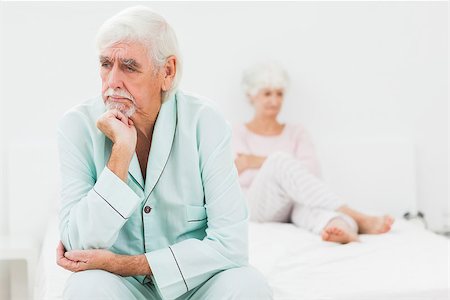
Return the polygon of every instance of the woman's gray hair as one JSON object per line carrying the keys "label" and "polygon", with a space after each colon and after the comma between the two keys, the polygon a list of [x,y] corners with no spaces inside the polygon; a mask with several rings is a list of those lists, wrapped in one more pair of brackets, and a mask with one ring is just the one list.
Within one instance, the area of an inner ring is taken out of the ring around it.
{"label": "woman's gray hair", "polygon": [[182,68],[182,61],[176,36],[172,28],[162,16],[147,7],[141,6],[135,6],[126,9],[120,12],[103,23],[98,32],[96,45],[99,52],[119,42],[140,42],[146,47],[150,58],[157,69],[154,71],[159,71],[164,65],[168,57],[174,55],[177,60],[175,77],[171,87],[163,96],[163,102],[166,96],[177,88],[181,78]]}
{"label": "woman's gray hair", "polygon": [[261,90],[265,88],[272,88],[281,89],[285,90],[288,86],[289,82],[289,78],[287,73],[278,63],[272,62],[267,62],[263,63],[256,64],[250,67],[243,72],[242,83],[242,87],[246,95],[250,97],[255,95]]}

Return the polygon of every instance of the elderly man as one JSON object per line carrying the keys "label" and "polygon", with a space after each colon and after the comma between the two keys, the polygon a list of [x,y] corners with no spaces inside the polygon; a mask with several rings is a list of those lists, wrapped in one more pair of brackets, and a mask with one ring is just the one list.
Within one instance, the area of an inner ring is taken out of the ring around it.
{"label": "elderly man", "polygon": [[59,265],[74,272],[66,284],[63,296],[67,299],[271,299],[271,291],[264,279],[256,270],[248,266],[247,227],[248,214],[239,185],[230,145],[231,130],[224,119],[210,103],[177,90],[181,72],[181,63],[175,33],[161,16],[144,7],[128,8],[106,22],[97,34],[103,97],[90,100],[70,110],[60,121],[58,135],[62,177],[62,199],[60,215],[61,243],[57,250],[57,261]]}

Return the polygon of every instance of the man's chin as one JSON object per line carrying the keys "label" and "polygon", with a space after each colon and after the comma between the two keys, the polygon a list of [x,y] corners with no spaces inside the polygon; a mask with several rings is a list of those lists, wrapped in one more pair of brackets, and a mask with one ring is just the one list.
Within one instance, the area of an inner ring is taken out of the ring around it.
{"label": "man's chin", "polygon": [[114,102],[107,101],[105,105],[107,110],[111,110],[116,109],[120,111],[122,113],[129,118],[130,117],[136,112],[136,108],[133,106],[129,106],[122,103]]}

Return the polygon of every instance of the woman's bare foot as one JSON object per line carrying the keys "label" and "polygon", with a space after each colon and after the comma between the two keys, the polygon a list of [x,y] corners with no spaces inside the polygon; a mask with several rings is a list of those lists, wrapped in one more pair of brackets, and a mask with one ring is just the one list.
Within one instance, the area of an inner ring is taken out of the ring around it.
{"label": "woman's bare foot", "polygon": [[372,216],[364,214],[349,207],[344,205],[336,209],[339,211],[349,216],[354,219],[357,223],[359,229],[359,233],[366,234],[379,234],[389,232],[394,221],[394,218],[388,215],[382,216]]}
{"label": "woman's bare foot", "polygon": [[359,231],[360,233],[367,234],[379,234],[388,232],[391,228],[393,223],[394,223],[394,218],[388,215],[384,215],[386,216],[367,216],[363,218],[360,219],[358,223]]}
{"label": "woman's bare foot", "polygon": [[346,222],[339,218],[333,218],[322,231],[322,240],[327,241],[334,242],[344,244],[355,241],[358,241],[358,237],[357,234]]}

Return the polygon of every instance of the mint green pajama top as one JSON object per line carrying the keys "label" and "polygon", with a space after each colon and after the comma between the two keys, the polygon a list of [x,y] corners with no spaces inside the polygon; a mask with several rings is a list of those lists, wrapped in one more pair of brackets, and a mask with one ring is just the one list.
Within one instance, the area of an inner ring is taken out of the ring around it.
{"label": "mint green pajama top", "polygon": [[57,135],[60,160],[61,184],[60,227],[61,239],[67,250],[78,249],[108,249],[115,253],[131,255],[145,254],[152,272],[151,277],[135,276],[143,284],[152,281],[163,298],[175,298],[198,286],[220,271],[248,264],[248,212],[238,181],[237,171],[234,165],[231,147],[231,129],[229,125],[211,102],[178,91],[170,96],[162,105],[155,124],[145,183],[135,153],[130,164],[127,184],[106,167],[113,143],[96,127],[96,121],[105,111],[103,100],[99,97],[81,104],[68,111],[59,122]]}

